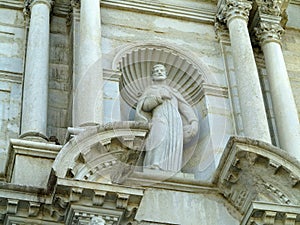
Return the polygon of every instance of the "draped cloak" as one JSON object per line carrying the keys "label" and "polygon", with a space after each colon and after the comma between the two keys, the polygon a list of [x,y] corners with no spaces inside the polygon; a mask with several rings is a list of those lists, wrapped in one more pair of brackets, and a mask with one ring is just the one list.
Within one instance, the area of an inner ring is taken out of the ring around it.
{"label": "draped cloak", "polygon": [[[183,131],[185,127],[193,121],[198,121],[198,120],[192,108],[178,91],[166,85],[153,85],[145,90],[144,94],[141,97],[138,102],[136,112],[136,121],[144,121],[152,123],[151,129],[146,141],[146,145],[145,147],[146,153],[144,161],[144,166],[150,168],[159,169],[169,171],[180,171],[182,166],[182,159],[184,135]],[[156,106],[149,110],[145,110],[144,102],[150,101],[155,102],[160,93],[165,93],[169,95],[171,99],[164,99],[162,103],[153,104]]]}

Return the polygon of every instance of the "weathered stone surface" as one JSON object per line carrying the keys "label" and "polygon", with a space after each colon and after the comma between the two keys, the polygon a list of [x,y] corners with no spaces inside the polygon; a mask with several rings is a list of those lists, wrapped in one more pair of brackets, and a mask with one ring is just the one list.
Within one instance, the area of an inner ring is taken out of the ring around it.
{"label": "weathered stone surface", "polygon": [[[230,224],[235,225],[239,224],[238,220],[233,217],[224,207],[221,202],[216,199],[200,194],[185,193],[166,190],[160,190],[148,189],[145,193],[135,219],[141,221],[147,221],[165,224],[179,224],[184,225],[205,224]],[[153,207],[149,207],[150,204]]]}

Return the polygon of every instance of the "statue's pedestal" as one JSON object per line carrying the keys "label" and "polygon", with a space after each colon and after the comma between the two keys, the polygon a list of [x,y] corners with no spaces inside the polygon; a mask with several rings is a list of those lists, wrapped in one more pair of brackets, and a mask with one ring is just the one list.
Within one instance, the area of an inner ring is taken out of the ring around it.
{"label": "statue's pedestal", "polygon": [[143,174],[145,174],[147,176],[156,176],[167,179],[171,177],[187,179],[194,179],[194,174],[188,173],[177,172],[171,171],[165,171],[157,169],[143,168]]}

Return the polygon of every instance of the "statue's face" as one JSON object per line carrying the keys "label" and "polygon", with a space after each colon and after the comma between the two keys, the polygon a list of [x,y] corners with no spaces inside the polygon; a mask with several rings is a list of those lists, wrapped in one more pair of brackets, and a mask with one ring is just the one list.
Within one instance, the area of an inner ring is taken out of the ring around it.
{"label": "statue's face", "polygon": [[157,65],[153,67],[152,74],[152,78],[154,81],[165,80],[167,77],[166,70],[164,66],[162,65]]}

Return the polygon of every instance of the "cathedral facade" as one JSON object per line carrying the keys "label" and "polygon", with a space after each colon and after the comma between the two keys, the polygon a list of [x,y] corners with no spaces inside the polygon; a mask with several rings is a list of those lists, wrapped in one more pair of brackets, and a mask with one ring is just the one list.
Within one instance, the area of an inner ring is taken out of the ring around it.
{"label": "cathedral facade", "polygon": [[23,225],[27,224],[60,225],[293,225],[300,224],[300,24],[300,0],[218,0],[187,0],[0,0],[0,225]]}

